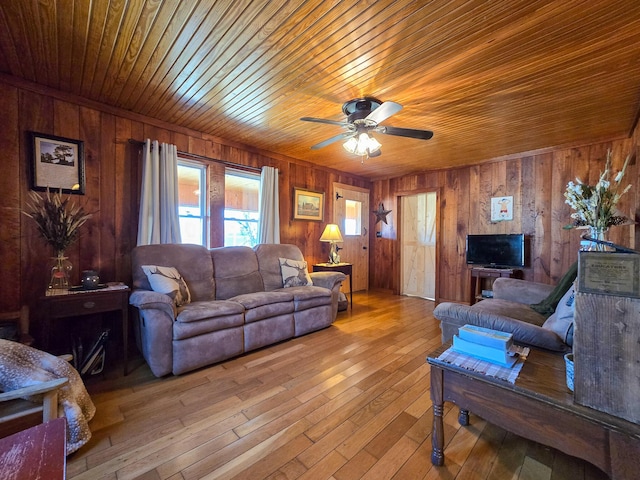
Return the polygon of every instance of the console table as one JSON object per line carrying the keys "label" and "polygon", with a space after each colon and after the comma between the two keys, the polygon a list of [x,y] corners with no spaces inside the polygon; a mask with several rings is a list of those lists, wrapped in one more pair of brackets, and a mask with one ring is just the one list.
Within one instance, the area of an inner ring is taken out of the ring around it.
{"label": "console table", "polygon": [[128,300],[130,289],[125,285],[111,285],[106,288],[94,290],[88,290],[66,291],[43,297],[42,302],[44,307],[43,311],[42,346],[45,351],[51,347],[51,337],[54,321],[62,319],[111,312],[118,312],[120,316],[122,325],[122,339],[124,370],[124,375],[128,375]]}
{"label": "console table", "polygon": [[513,277],[515,272],[513,269],[503,269],[479,267],[474,267],[470,269],[470,293],[469,304],[472,305],[483,298],[481,295],[482,288],[482,279],[486,278],[490,278],[494,279],[500,277]]}
{"label": "console table", "polygon": [[515,384],[471,371],[436,359],[450,345],[445,345],[428,356],[427,360],[431,367],[431,395],[433,406],[432,463],[439,466],[444,464],[443,403],[447,401],[455,403],[460,409],[459,424],[468,425],[470,411],[490,422],[516,434],[590,462],[609,475],[612,480],[623,480],[637,477],[637,453],[640,449],[640,425],[574,403],[573,394],[567,389],[563,355],[532,348]]}
{"label": "console table", "polygon": [[313,265],[313,272],[328,271],[340,272],[349,276],[350,302],[350,308],[353,309],[353,299],[352,276],[352,264],[348,263],[340,263],[336,264],[328,263],[321,263]]}

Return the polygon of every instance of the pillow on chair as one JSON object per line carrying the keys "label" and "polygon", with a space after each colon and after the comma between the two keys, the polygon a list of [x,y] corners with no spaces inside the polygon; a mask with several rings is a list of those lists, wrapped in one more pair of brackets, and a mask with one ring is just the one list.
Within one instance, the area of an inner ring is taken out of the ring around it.
{"label": "pillow on chair", "polygon": [[559,302],[555,311],[545,322],[542,327],[546,329],[554,332],[566,343],[571,346],[573,342],[573,324],[575,308],[574,303],[574,298],[575,294],[573,284]]}

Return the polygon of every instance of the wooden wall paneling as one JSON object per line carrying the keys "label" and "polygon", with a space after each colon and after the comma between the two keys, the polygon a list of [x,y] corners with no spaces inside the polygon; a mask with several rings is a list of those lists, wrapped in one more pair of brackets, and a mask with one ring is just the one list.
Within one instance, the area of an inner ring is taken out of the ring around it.
{"label": "wooden wall paneling", "polygon": [[505,165],[505,196],[513,196],[513,220],[502,222],[504,226],[503,233],[522,233],[522,174],[521,170],[522,166],[522,159],[516,159],[509,162],[503,162]]}
{"label": "wooden wall paneling", "polygon": [[550,275],[553,284],[565,273],[564,260],[570,257],[572,264],[577,258],[577,250],[565,252],[565,248],[569,249],[571,236],[577,233],[572,230],[567,230],[563,229],[570,219],[570,207],[564,203],[564,193],[566,186],[566,179],[571,178],[571,165],[574,158],[572,154],[572,149],[559,151],[554,152],[551,183],[552,212],[551,219],[550,240],[551,244]]}
{"label": "wooden wall paneling", "polygon": [[104,256],[113,254],[110,252],[103,252],[101,248],[103,237],[108,235],[110,223],[113,219],[113,213],[109,206],[107,201],[113,201],[114,192],[104,193],[100,185],[104,182],[113,182],[113,173],[110,168],[112,164],[112,157],[105,157],[102,152],[103,140],[106,136],[112,144],[115,134],[101,120],[101,113],[97,110],[84,107],[80,107],[78,117],[80,121],[80,125],[77,138],[84,142],[85,164],[85,194],[71,199],[83,207],[87,213],[91,213],[92,217],[80,229],[78,242],[78,262],[74,263],[73,284],[77,286],[80,282],[80,275],[82,270],[95,269],[103,276],[101,260]]}
{"label": "wooden wall paneling", "polygon": [[16,311],[21,307],[20,288],[22,277],[20,258],[21,254],[21,240],[22,224],[33,221],[21,213],[23,203],[20,198],[22,181],[20,156],[24,153],[21,148],[19,125],[19,93],[17,88],[4,85],[0,83],[0,110],[3,116],[3,126],[0,130],[0,148],[5,158],[11,160],[4,163],[3,173],[0,177],[0,189],[3,193],[0,197],[0,216],[2,220],[2,227],[0,231],[0,256],[3,260],[3,274],[12,281],[7,281],[0,290],[0,311]]}
{"label": "wooden wall paneling", "polygon": [[491,221],[491,197],[494,196],[493,179],[494,168],[491,163],[480,165],[479,174],[479,196],[476,201],[480,207],[478,217],[469,226],[468,234],[484,234],[493,232]]}
{"label": "wooden wall paneling", "polygon": [[116,215],[116,205],[121,201],[124,191],[130,189],[129,182],[125,184],[123,176],[118,177],[118,160],[116,154],[117,144],[117,134],[116,119],[113,115],[106,113],[100,113],[100,141],[97,152],[100,167],[99,188],[99,198],[100,220],[98,232],[99,240],[99,254],[89,266],[98,270],[102,282],[119,280],[116,276],[117,267],[116,263],[122,260],[118,246],[119,241],[129,243],[127,238],[117,238],[117,233],[122,228],[116,228],[116,222],[121,222],[122,218]]}
{"label": "wooden wall paneling", "polygon": [[171,142],[169,143],[176,145],[178,151],[194,153],[190,148],[190,142],[192,137],[183,133],[177,132],[171,132]]}
{"label": "wooden wall paneling", "polygon": [[507,222],[495,222],[491,221],[491,198],[511,195],[511,193],[507,193],[506,178],[506,162],[490,162],[491,172],[491,185],[492,185],[490,198],[487,199],[487,217],[491,224],[490,230],[486,233],[491,233],[502,234],[506,233],[507,227]]}
{"label": "wooden wall paneling", "polygon": [[[44,295],[49,279],[51,258],[54,253],[51,248],[45,243],[32,220],[27,218],[30,221],[23,222],[21,255],[22,281],[21,304],[28,304],[31,310],[31,321],[37,323],[37,314],[36,303],[37,299]],[[30,131],[45,133],[54,131],[53,98],[21,90],[20,95],[19,113],[20,111],[19,128],[20,142],[22,146],[19,158],[21,169],[21,186],[23,190],[21,197],[21,209],[25,210],[31,183],[30,176],[32,157],[32,150],[28,133]]]}
{"label": "wooden wall paneling", "polygon": [[203,139],[192,136],[188,136],[188,146],[186,147],[190,153],[198,155],[206,156],[207,150],[207,142]]}
{"label": "wooden wall paneling", "polygon": [[534,168],[535,174],[534,179],[535,183],[530,186],[533,190],[535,209],[535,233],[531,239],[530,260],[533,271],[533,281],[544,283],[550,283],[551,267],[550,269],[551,257],[551,217],[552,213],[551,200],[551,180],[553,157],[552,153],[534,156]]}
{"label": "wooden wall paneling", "polygon": [[133,159],[137,158],[136,151],[141,151],[138,146],[129,143],[129,138],[142,138],[132,135],[132,121],[121,117],[115,117],[115,143],[113,151],[114,171],[114,180],[113,231],[115,245],[113,271],[106,277],[106,281],[127,281],[131,276],[131,251],[136,244],[137,228],[132,230],[131,223],[137,224],[137,208],[133,208],[133,198],[137,198],[135,192],[138,188],[137,163]]}
{"label": "wooden wall paneling", "polygon": [[209,199],[210,203],[209,208],[209,240],[211,248],[224,246],[224,228],[225,190],[224,186],[225,182],[225,168],[223,164],[216,162],[210,162],[208,166]]}
{"label": "wooden wall paneling", "polygon": [[[65,101],[54,99],[53,104],[53,131],[47,132],[42,132],[69,138],[80,140],[80,131],[79,106]],[[80,262],[80,242],[76,241],[64,252],[73,266],[71,273],[70,282],[77,284],[76,278],[79,280],[78,270]],[[80,202],[84,199],[80,196],[72,195],[72,202]]]}
{"label": "wooden wall paneling", "polygon": [[535,230],[536,220],[537,216],[536,212],[535,195],[536,190],[535,163],[533,157],[530,156],[521,158],[520,167],[519,192],[520,198],[520,232],[513,233],[524,233],[526,242],[525,259],[525,267],[523,270],[523,279],[533,281],[533,254],[536,245]]}
{"label": "wooden wall paneling", "polygon": [[445,182],[443,190],[441,207],[442,215],[442,219],[441,223],[443,232],[442,238],[443,250],[440,266],[439,276],[441,285],[441,293],[443,296],[443,301],[463,301],[463,297],[457,293],[455,286],[456,276],[459,278],[461,275],[468,276],[468,272],[465,265],[464,269],[460,271],[458,257],[464,254],[464,245],[461,251],[458,239],[457,221],[458,195],[455,184],[456,180],[455,170],[444,172]]}

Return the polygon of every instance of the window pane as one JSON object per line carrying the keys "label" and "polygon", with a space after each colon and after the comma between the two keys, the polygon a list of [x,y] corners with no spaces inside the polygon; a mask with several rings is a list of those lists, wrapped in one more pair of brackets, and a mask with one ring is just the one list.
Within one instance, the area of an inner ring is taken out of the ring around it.
{"label": "window pane", "polygon": [[259,198],[260,176],[252,173],[230,170],[226,171],[225,180],[224,246],[257,246],[258,240]]}
{"label": "window pane", "polygon": [[179,212],[182,243],[189,243],[202,245],[206,245],[206,199],[202,192],[206,192],[205,184],[206,174],[206,166],[182,160],[179,160],[178,167],[178,180]]}
{"label": "window pane", "polygon": [[354,236],[354,235],[361,236],[361,223],[362,202],[358,201],[349,200],[345,200],[345,216],[344,227],[345,235],[349,235]]}

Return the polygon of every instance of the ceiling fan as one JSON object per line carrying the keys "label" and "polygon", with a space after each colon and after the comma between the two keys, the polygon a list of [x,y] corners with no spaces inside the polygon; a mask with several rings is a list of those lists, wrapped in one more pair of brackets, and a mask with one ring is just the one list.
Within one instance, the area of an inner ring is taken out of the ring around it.
{"label": "ceiling fan", "polygon": [[311,149],[319,149],[341,140],[347,140],[343,146],[348,152],[363,156],[374,157],[381,155],[381,144],[369,134],[373,132],[389,135],[400,136],[425,140],[432,139],[433,131],[393,127],[379,124],[402,109],[402,105],[391,101],[384,102],[372,97],[366,97],[351,100],[343,104],[342,111],[347,117],[346,121],[338,121],[308,117],[303,117],[299,120],[336,125],[345,128],[347,131],[312,146]]}

